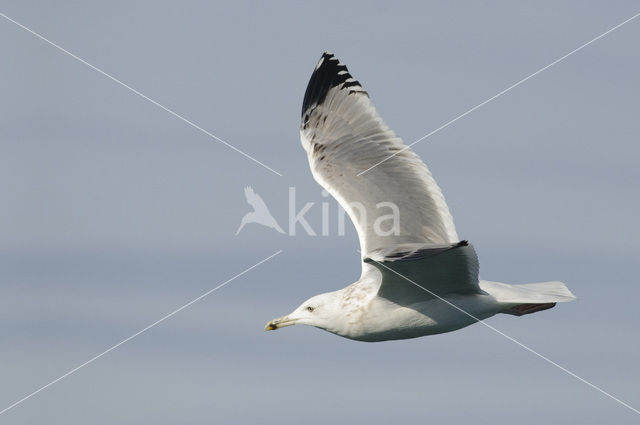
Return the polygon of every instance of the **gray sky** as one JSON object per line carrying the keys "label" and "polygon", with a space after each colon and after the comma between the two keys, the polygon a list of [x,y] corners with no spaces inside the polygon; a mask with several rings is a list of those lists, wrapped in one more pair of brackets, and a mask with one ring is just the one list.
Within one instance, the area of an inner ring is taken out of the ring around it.
{"label": "gray sky", "polygon": [[[284,174],[280,178],[5,20],[0,18],[0,205],[0,410],[152,322],[282,248],[282,254],[3,415],[0,423],[130,424],[275,423],[421,423],[538,424],[541,417],[557,422],[637,424],[638,416],[479,324],[453,333],[405,341],[374,344],[357,343],[305,326],[264,334],[264,322],[289,311],[311,295],[343,287],[359,278],[357,238],[350,225],[345,236],[321,237],[283,235],[253,224],[234,237],[242,215],[248,211],[242,187],[252,184],[282,225],[287,225],[287,188],[295,185],[298,204],[316,202],[307,218],[319,230],[321,189],[312,179],[298,136],[300,106],[308,78],[323,50],[333,51],[363,85],[389,125],[409,143],[640,11],[636,2],[425,2],[397,5],[363,2],[233,4],[145,2],[37,2],[2,1],[1,11]],[[489,323],[634,406],[640,407],[638,352],[638,212],[640,208],[638,158],[640,87],[638,83],[640,22],[635,20],[414,147],[427,163],[444,191],[461,237],[470,240],[479,252],[482,278],[513,283],[563,279],[578,297],[576,302],[528,317],[496,316]],[[333,220],[338,210],[332,199],[329,205]]]}

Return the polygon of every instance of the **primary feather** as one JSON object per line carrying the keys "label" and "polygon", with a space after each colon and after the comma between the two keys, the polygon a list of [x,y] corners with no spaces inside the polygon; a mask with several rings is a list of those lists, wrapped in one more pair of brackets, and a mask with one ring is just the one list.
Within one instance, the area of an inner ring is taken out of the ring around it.
{"label": "primary feather", "polygon": [[[311,170],[316,181],[335,197],[348,214],[357,229],[363,258],[371,255],[374,251],[391,247],[409,244],[437,244],[458,242],[458,238],[452,218],[442,193],[426,166],[382,120],[360,83],[352,78],[345,65],[341,64],[332,54],[324,53],[321,58],[310,80],[303,103],[301,130],[301,142],[307,153]],[[379,203],[392,203],[399,208],[399,228],[396,234],[382,235],[373,228],[377,218],[390,214],[390,210]],[[359,203],[364,209],[364,214],[352,204]],[[359,176],[357,175],[380,162],[385,161]]]}

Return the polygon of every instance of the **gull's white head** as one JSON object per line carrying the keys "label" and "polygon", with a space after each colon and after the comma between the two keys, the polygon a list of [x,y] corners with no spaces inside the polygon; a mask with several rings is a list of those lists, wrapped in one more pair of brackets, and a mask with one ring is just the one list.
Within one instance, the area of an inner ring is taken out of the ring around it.
{"label": "gull's white head", "polygon": [[269,321],[265,327],[265,331],[274,330],[284,327],[297,324],[302,324],[317,327],[335,333],[340,333],[345,316],[342,310],[338,291],[314,296],[303,303],[290,314]]}

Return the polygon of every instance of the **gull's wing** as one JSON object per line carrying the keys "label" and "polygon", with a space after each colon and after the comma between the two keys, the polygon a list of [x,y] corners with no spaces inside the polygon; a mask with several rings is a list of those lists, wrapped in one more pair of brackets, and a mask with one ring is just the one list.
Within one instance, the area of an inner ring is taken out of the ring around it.
{"label": "gull's wing", "polygon": [[[324,53],[312,75],[305,94],[302,110],[301,141],[307,153],[313,177],[336,199],[349,215],[357,230],[363,257],[382,258],[398,250],[416,250],[425,245],[458,242],[453,220],[441,191],[424,163],[407,147],[382,120],[360,83],[351,77],[346,67],[331,54]],[[398,226],[393,229],[393,206],[397,206]]]}
{"label": "gull's wing", "polygon": [[377,295],[388,299],[398,304],[417,302],[444,297],[449,294],[476,294],[483,293],[479,286],[479,264],[475,250],[466,240],[455,244],[432,246],[413,251],[395,253],[391,256],[378,260],[364,258],[365,268],[373,267],[377,268],[381,275],[381,283]]}

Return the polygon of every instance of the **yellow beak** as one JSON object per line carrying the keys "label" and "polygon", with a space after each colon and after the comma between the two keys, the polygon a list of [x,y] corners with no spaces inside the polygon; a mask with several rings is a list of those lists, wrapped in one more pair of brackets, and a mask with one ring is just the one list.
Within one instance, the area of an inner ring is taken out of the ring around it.
{"label": "yellow beak", "polygon": [[296,323],[296,319],[292,319],[287,316],[283,316],[272,320],[267,323],[264,329],[266,331],[275,330],[284,327],[293,325]]}

